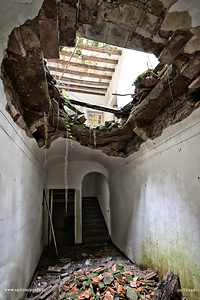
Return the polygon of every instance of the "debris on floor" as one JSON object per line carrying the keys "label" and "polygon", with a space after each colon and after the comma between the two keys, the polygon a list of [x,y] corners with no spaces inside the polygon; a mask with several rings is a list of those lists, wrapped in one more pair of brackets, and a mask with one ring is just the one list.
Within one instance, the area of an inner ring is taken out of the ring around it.
{"label": "debris on floor", "polygon": [[59,299],[68,300],[137,300],[154,299],[159,300],[163,299],[167,300],[174,299],[181,300],[181,293],[176,292],[180,287],[179,276],[175,275],[169,270],[160,284],[157,271],[150,269],[142,270],[118,252],[111,251],[119,256],[104,256],[103,250],[98,250],[97,253],[102,254],[101,258],[96,258],[91,254],[84,252],[80,252],[82,257],[86,257],[81,261],[73,261],[69,262],[69,259],[62,259],[54,266],[48,266],[45,274],[45,268],[43,267],[38,270],[35,280],[30,287],[30,291],[25,299],[38,300],[61,300]]}

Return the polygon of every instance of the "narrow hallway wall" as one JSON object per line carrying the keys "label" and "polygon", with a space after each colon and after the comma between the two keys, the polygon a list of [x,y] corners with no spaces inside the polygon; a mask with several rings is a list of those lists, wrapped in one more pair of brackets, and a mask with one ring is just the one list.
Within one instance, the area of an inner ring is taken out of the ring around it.
{"label": "narrow hallway wall", "polygon": [[200,251],[200,221],[199,217],[200,213],[200,203],[199,199],[200,189],[200,154],[199,150],[200,138],[200,124],[199,120],[200,114],[199,110],[194,113],[186,120],[164,131],[162,136],[156,140],[147,142],[140,150],[129,158],[124,166],[118,168],[110,174],[110,186],[112,221],[112,240],[133,262],[142,266],[157,269],[161,278],[166,273],[169,268],[180,276],[182,288],[191,290],[193,291],[183,294],[191,300],[199,299],[200,295]]}
{"label": "narrow hallway wall", "polygon": [[1,142],[0,155],[1,160],[0,167],[0,240],[1,245],[0,252],[0,299],[4,299],[15,300],[20,299],[24,292],[14,292],[4,291],[4,289],[23,289],[27,288],[38,262],[43,249],[43,208],[42,204],[43,188],[43,171],[42,167],[35,157],[33,150],[34,141],[27,138],[24,132],[15,125],[5,110],[5,103],[4,99],[2,83],[0,83],[0,138]]}
{"label": "narrow hallway wall", "polygon": [[[26,289],[33,275],[43,249],[43,208],[42,204],[43,182],[43,168],[37,159],[35,151],[38,147],[35,144],[34,140],[27,137],[24,131],[19,128],[13,121],[10,116],[5,110],[6,102],[2,81],[0,79],[0,138],[1,142],[0,155],[0,299],[5,300],[16,300],[21,299],[24,293],[23,289]],[[37,13],[41,6],[42,0],[32,1],[28,6],[28,3],[18,3],[14,1],[6,1],[2,0],[0,4],[0,38],[1,42],[0,49],[0,61],[2,61],[3,55],[3,51],[6,47],[8,36],[13,28],[20,25],[28,18],[33,18]],[[6,291],[6,289],[17,289],[14,291]]]}

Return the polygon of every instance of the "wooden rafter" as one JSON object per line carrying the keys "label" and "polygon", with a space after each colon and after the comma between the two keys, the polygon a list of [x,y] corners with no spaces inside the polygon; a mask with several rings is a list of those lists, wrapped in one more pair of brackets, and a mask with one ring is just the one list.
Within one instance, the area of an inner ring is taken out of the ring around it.
{"label": "wooden rafter", "polygon": [[[103,88],[91,87],[86,86],[74,85],[67,85],[67,88],[72,89],[77,88],[75,89],[88,90],[99,92],[103,92],[104,94],[107,90],[107,88]],[[57,86],[60,88],[63,86],[61,85]]]}
{"label": "wooden rafter", "polygon": [[[73,70],[66,69],[65,72],[67,74],[69,74],[79,76],[87,77],[98,78],[111,80],[112,78],[112,76],[99,74],[93,73],[82,72]],[[50,66],[49,65],[49,69],[52,71],[58,72],[62,73],[64,70],[64,68],[58,68]]]}
{"label": "wooden rafter", "polygon": [[71,62],[71,61],[69,62],[65,60],[55,59],[51,59],[53,60],[49,60],[47,61],[52,62],[57,64],[61,64],[65,66],[69,65],[70,66],[81,68],[93,69],[95,70],[111,72],[115,72],[115,68],[111,68],[99,66],[92,65],[86,64],[82,62],[82,63]]}
{"label": "wooden rafter", "polygon": [[[61,81],[65,84],[67,85],[71,82],[72,83],[76,83],[81,85],[96,86],[102,86],[107,87],[109,86],[109,82],[104,82],[92,81],[92,80],[90,81],[78,79],[72,78],[67,77],[63,76]],[[54,76],[55,79],[59,81],[59,76]]]}
{"label": "wooden rafter", "polygon": [[[114,59],[110,59],[99,57],[84,55],[82,55],[81,58],[82,59],[84,60],[95,61],[106,63],[113,64],[118,64],[118,60]],[[71,57],[71,53],[66,51],[63,51],[63,50],[59,53],[64,56]],[[78,58],[80,59],[79,55],[75,54],[73,56],[74,58]]]}
{"label": "wooden rafter", "polygon": [[[84,94],[89,94],[101,96],[105,96],[105,93],[95,92],[90,91],[82,90],[77,89],[69,88],[69,91],[72,92]],[[62,88],[62,86],[59,86],[59,88]]]}
{"label": "wooden rafter", "polygon": [[80,49],[82,49],[95,52],[104,53],[114,55],[118,55],[119,57],[122,53],[122,51],[120,50],[116,50],[103,48],[90,46],[85,45],[81,44],[78,44],[77,48]]}
{"label": "wooden rafter", "polygon": [[[61,51],[61,59],[51,59],[47,61],[52,63],[52,66],[48,66],[51,72],[60,72],[61,79],[58,74],[54,75],[55,79],[58,80],[57,87],[61,89],[64,88],[71,92],[94,95],[105,96],[112,76],[115,71],[115,67],[118,63],[118,59],[109,59],[102,57],[98,57],[90,53],[97,52],[104,54],[115,55],[120,56],[123,52],[120,50],[115,50],[96,47],[83,45],[78,45],[77,48],[90,51],[88,55],[81,55],[73,54],[73,57],[71,52],[63,50]],[[84,80],[84,76],[85,78],[90,77],[86,80]],[[66,56],[64,59],[62,56]]]}
{"label": "wooden rafter", "polygon": [[69,99],[70,103],[80,106],[81,106],[93,109],[107,112],[112,113],[113,113],[119,117],[123,116],[124,115],[128,115],[129,113],[120,109],[117,109],[113,108],[100,105],[88,103],[86,102],[73,99]]}

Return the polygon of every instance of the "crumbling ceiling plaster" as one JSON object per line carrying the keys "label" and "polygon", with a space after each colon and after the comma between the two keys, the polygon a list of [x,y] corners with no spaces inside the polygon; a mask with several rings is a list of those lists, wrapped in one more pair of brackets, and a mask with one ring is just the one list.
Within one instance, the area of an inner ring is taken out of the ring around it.
{"label": "crumbling ceiling plaster", "polygon": [[[194,20],[196,16],[190,4],[186,12],[185,1],[134,0],[130,1],[123,0],[119,1],[75,0],[45,0],[37,16],[32,20],[28,20],[22,25],[11,32],[2,64],[2,76],[8,101],[7,108],[16,123],[27,132],[28,136],[33,137],[37,140],[39,146],[49,147],[52,141],[60,137],[66,137],[65,114],[60,103],[60,116],[58,120],[56,109],[59,99],[49,97],[48,85],[44,66],[43,57],[49,59],[58,59],[60,46],[74,46],[76,34],[91,39],[127,48],[153,53],[158,57],[161,63],[169,65],[168,69],[159,79],[157,84],[146,98],[136,106],[132,104],[129,116],[123,119],[119,127],[114,122],[96,130],[96,148],[102,149],[106,154],[124,157],[139,149],[140,145],[149,138],[153,139],[160,135],[165,127],[180,121],[189,115],[195,109],[199,107],[200,85],[200,35],[198,27],[191,27],[198,24]],[[90,141],[91,132],[83,123],[83,119],[77,118],[70,121],[73,138],[82,144],[94,148],[94,143]]]}

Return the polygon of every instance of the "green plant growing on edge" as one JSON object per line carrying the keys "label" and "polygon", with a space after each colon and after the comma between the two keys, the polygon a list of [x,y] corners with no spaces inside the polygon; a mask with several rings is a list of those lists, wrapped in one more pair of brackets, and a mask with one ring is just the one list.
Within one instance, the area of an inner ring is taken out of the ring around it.
{"label": "green plant growing on edge", "polygon": [[69,98],[67,95],[66,91],[63,89],[62,88],[62,92],[65,99],[65,104],[67,108],[66,111],[67,111],[67,115],[65,119],[65,121],[67,128],[68,136],[70,139],[71,145],[72,147],[72,137],[71,130],[69,122],[69,118],[68,113],[69,112],[68,105],[70,103]]}

